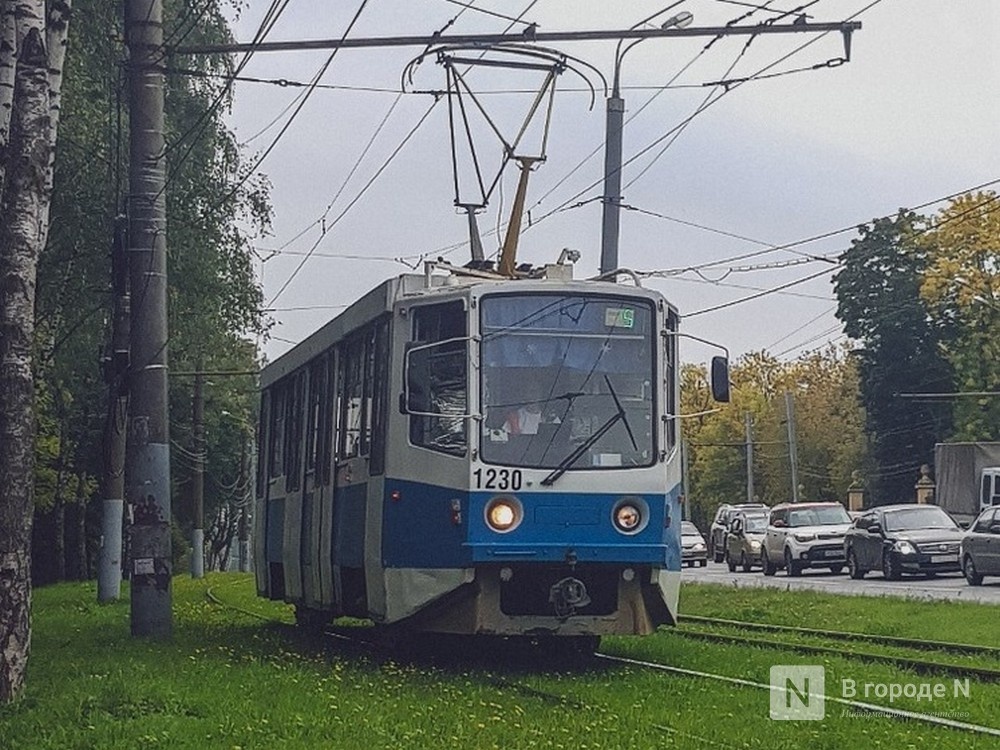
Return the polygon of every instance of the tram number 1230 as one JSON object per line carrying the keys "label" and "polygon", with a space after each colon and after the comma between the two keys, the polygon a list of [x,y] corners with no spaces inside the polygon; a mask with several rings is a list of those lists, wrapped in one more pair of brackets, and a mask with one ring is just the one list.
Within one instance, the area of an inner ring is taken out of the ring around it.
{"label": "tram number 1230", "polygon": [[518,469],[501,469],[489,468],[487,469],[476,469],[473,473],[476,489],[498,490],[505,491],[519,491],[522,486],[522,472]]}

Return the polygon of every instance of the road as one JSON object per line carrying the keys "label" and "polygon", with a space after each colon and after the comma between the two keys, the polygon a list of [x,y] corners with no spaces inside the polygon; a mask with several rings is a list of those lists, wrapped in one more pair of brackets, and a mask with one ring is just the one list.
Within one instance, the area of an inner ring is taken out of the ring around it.
{"label": "road", "polygon": [[835,575],[826,570],[805,570],[801,577],[793,578],[780,571],[774,577],[766,577],[757,569],[750,573],[738,572],[730,573],[726,565],[709,561],[706,567],[683,568],[682,581],[730,586],[741,588],[776,588],[790,590],[812,590],[845,595],[890,596],[927,600],[945,600],[1000,604],[1000,578],[987,578],[982,586],[969,586],[960,573],[942,574],[930,579],[922,576],[905,576],[899,581],[886,581],[880,573],[870,573],[860,581],[851,580],[845,572]]}

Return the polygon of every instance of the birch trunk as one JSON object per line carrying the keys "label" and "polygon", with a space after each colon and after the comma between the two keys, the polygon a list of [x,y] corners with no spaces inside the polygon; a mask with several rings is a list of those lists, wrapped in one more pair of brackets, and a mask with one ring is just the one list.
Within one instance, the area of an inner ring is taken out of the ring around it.
{"label": "birch trunk", "polygon": [[[14,701],[22,692],[31,639],[30,546],[34,499],[34,447],[35,431],[32,353],[37,262],[46,237],[50,196],[47,190],[57,120],[50,111],[53,66],[47,53],[47,10],[44,0],[0,0],[0,11],[5,22],[13,6],[16,46],[16,60],[8,141],[0,152],[0,170],[4,170],[0,198],[0,704]],[[57,34],[66,35],[69,6],[55,2],[52,8],[62,22]],[[61,83],[61,70],[54,76]]]}
{"label": "birch trunk", "polygon": [[9,141],[13,99],[16,56],[16,33],[13,0],[0,0],[0,196],[2,196],[4,187],[6,168],[5,154]]}

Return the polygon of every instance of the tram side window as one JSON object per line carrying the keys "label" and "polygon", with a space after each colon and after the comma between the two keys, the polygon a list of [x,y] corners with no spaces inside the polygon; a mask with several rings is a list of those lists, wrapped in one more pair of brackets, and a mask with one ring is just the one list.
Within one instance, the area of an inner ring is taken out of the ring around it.
{"label": "tram side window", "polygon": [[323,484],[329,484],[332,476],[331,463],[335,434],[334,430],[336,395],[335,391],[336,381],[336,359],[332,350],[325,359],[326,383],[326,389],[325,402],[322,408],[322,446],[319,450],[319,469]]}
{"label": "tram side window", "polygon": [[665,392],[664,411],[669,416],[667,423],[666,449],[670,450],[676,443],[678,427],[676,393],[676,382],[679,375],[678,371],[677,354],[678,350],[677,343],[678,318],[673,312],[669,312],[667,322],[667,335],[664,340],[665,349],[664,356],[664,388]]}
{"label": "tram side window", "polygon": [[302,452],[301,447],[303,434],[305,405],[305,390],[306,381],[305,372],[299,372],[294,376],[289,385],[285,401],[287,413],[285,431],[287,438],[287,443],[285,452],[286,464],[285,469],[287,490],[298,490],[301,484],[302,464]]}
{"label": "tram side window", "polygon": [[365,340],[363,336],[356,336],[346,342],[341,350],[340,369],[340,403],[339,418],[340,430],[338,452],[338,458],[349,458],[361,455],[365,428],[364,401],[363,396],[364,392]]}
{"label": "tram side window", "polygon": [[413,341],[417,346],[442,342],[436,346],[426,346],[412,351],[409,361],[408,386],[410,390],[410,402],[411,410],[426,413],[410,415],[410,440],[415,445],[458,455],[464,455],[468,444],[466,412],[468,408],[467,373],[468,348],[466,316],[462,302],[455,301],[437,305],[418,307],[413,310]]}
{"label": "tram side window", "polygon": [[256,491],[256,496],[260,498],[264,497],[264,488],[266,483],[268,466],[267,461],[268,452],[270,405],[270,396],[269,392],[263,392],[261,399],[257,440]]}
{"label": "tram side window", "polygon": [[386,390],[388,377],[388,331],[386,321],[371,325],[352,336],[340,349],[338,389],[337,457],[341,459],[362,456],[370,456],[370,474],[381,474],[384,469],[384,443]]}
{"label": "tram side window", "polygon": [[271,417],[271,423],[269,433],[269,444],[268,477],[273,479],[284,474],[285,415],[285,386],[280,384],[275,386],[272,392]]}
{"label": "tram side window", "polygon": [[327,442],[327,426],[329,421],[327,401],[328,395],[327,379],[328,375],[327,358],[321,357],[313,361],[309,366],[309,382],[306,433],[306,471],[315,475],[314,483],[321,481],[322,475],[321,469]]}
{"label": "tram side window", "polygon": [[372,420],[371,460],[370,471],[371,475],[382,475],[385,469],[386,414],[389,373],[389,333],[388,320],[384,320],[376,326],[373,349],[374,353],[373,398],[371,406]]}
{"label": "tram side window", "polygon": [[360,437],[360,451],[362,455],[369,455],[371,447],[371,430],[373,410],[373,398],[375,390],[375,330],[373,326],[370,330],[366,330],[363,336],[364,344],[363,402],[363,418],[364,424]]}

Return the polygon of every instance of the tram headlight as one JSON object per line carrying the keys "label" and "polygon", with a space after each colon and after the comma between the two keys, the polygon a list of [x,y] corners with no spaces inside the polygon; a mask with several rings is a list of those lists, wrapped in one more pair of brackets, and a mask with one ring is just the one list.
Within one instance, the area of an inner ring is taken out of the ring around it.
{"label": "tram headlight", "polygon": [[518,526],[523,516],[523,510],[519,501],[512,497],[498,497],[493,499],[487,504],[485,515],[488,526],[494,531],[502,533],[509,532]]}
{"label": "tram headlight", "polygon": [[617,502],[612,512],[612,521],[617,530],[626,534],[636,534],[644,528],[649,519],[648,507],[644,501],[636,497],[626,497]]}

